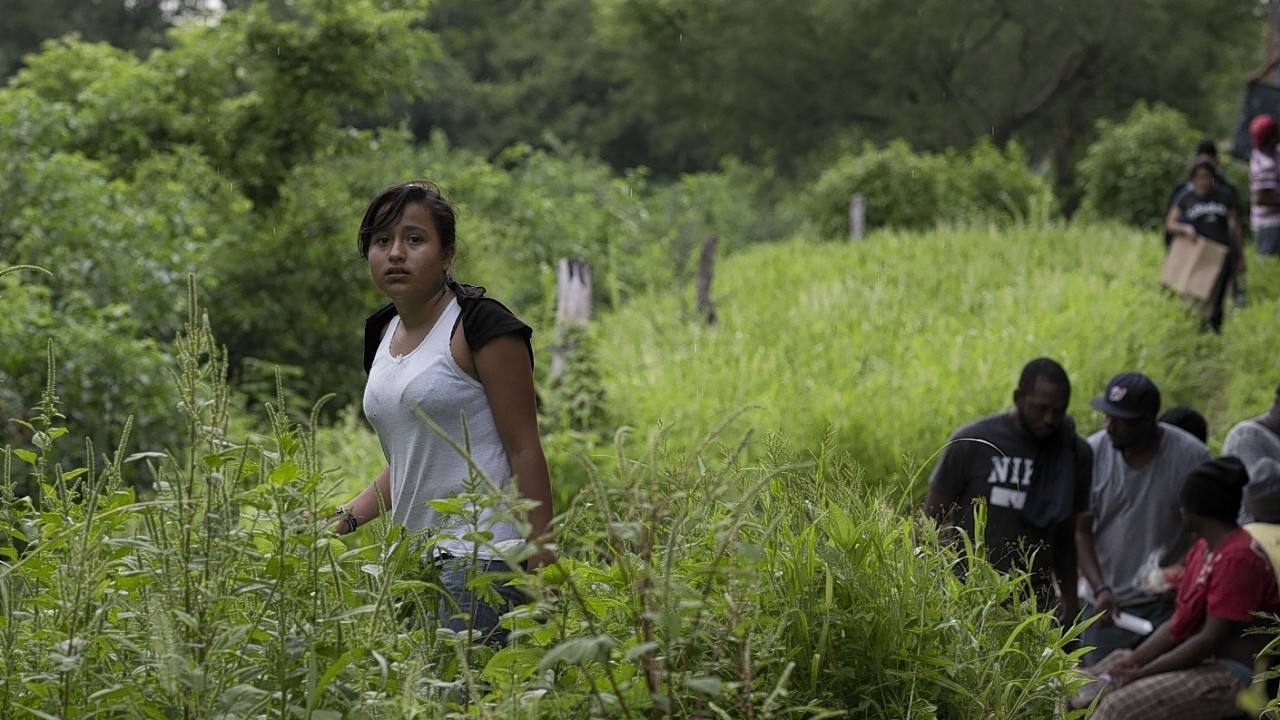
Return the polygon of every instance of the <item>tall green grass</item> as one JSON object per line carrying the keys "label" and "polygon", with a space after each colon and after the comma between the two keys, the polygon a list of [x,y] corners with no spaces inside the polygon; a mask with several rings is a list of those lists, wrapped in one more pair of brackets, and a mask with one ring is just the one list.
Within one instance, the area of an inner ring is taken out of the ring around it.
{"label": "tall green grass", "polygon": [[1031,358],[1045,354],[1063,362],[1073,382],[1072,410],[1083,433],[1100,428],[1101,417],[1086,404],[1116,372],[1145,371],[1162,388],[1166,407],[1186,403],[1210,408],[1217,429],[1246,401],[1219,399],[1228,394],[1258,400],[1251,387],[1275,388],[1274,369],[1262,360],[1276,341],[1274,291],[1263,270],[1256,271],[1255,304],[1230,319],[1224,337],[1198,332],[1196,321],[1158,285],[1163,250],[1157,236],[1112,225],[942,229],[919,233],[875,233],[862,243],[817,242],[802,238],[746,250],[722,261],[713,290],[721,321],[709,328],[681,312],[681,301],[672,294],[653,294],[602,320],[600,353],[612,415],[640,424],[664,423],[676,444],[686,442],[730,409],[751,406],[741,425],[785,432],[799,448],[810,447],[829,430],[875,481],[905,480],[934,455],[958,423],[1008,407],[1019,370]]}
{"label": "tall green grass", "polygon": [[[186,420],[182,443],[164,452],[125,457],[118,449],[90,468],[65,466],[67,442],[52,369],[43,401],[30,421],[33,446],[3,449],[0,468],[0,717],[67,718],[556,718],[575,717],[862,718],[1053,718],[1074,683],[1066,639],[1026,596],[1026,579],[1001,576],[970,555],[971,579],[962,587],[949,569],[958,559],[929,526],[918,530],[883,489],[867,486],[854,464],[827,441],[812,453],[796,454],[779,440],[727,435],[723,421],[690,450],[670,448],[663,431],[619,432],[607,475],[588,467],[589,480],[559,523],[559,562],[522,583],[533,601],[507,615],[513,642],[496,653],[445,630],[414,608],[433,607],[440,591],[405,536],[379,522],[339,541],[302,510],[327,506],[343,472],[313,432],[269,406],[263,436],[233,441],[234,414],[225,383],[225,361],[192,297],[190,322],[176,344],[174,378]],[[147,463],[156,494],[143,499],[121,481],[123,464]],[[41,492],[16,498],[14,480],[26,474]],[[340,457],[363,466],[364,449]]]}

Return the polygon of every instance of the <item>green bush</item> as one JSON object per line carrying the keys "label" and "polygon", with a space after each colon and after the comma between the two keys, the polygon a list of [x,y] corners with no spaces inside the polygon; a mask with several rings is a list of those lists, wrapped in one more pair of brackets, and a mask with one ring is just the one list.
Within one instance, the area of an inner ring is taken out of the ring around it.
{"label": "green bush", "polygon": [[1148,229],[1162,227],[1171,187],[1181,178],[1186,178],[1192,152],[1201,135],[1181,113],[1162,105],[1151,106],[1140,101],[1122,121],[1100,120],[1097,125],[1099,136],[1076,166],[1077,183],[1082,196],[1082,219],[1109,219]]}
{"label": "green bush", "polygon": [[850,197],[856,192],[866,197],[866,226],[868,230],[884,227],[907,229],[929,227],[937,222],[939,207],[944,200],[943,175],[947,169],[935,155],[914,153],[906,142],[898,140],[883,148],[865,145],[861,154],[844,157],[822,173],[809,192],[808,206],[825,238],[848,237]]}
{"label": "green bush", "polygon": [[938,223],[988,220],[1003,223],[1032,221],[1042,223],[1055,215],[1057,209],[1050,182],[1031,170],[1024,152],[1014,143],[1003,151],[984,138],[964,152],[950,151],[942,155],[915,152],[902,140],[879,149],[867,143],[860,154],[843,156],[821,174],[807,194],[805,204],[825,238],[846,237],[849,231],[849,207],[851,194],[860,193],[866,197],[866,228],[927,229]]}

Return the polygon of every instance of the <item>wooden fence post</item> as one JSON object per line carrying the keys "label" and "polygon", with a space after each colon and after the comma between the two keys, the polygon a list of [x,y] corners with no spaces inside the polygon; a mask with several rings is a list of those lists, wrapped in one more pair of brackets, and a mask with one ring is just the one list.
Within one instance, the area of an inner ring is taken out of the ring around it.
{"label": "wooden fence post", "polygon": [[856,193],[851,196],[850,203],[849,218],[850,236],[852,240],[859,241],[863,239],[865,231],[865,222],[866,200],[865,195],[860,193]]}
{"label": "wooden fence post", "polygon": [[566,258],[560,260],[557,266],[557,298],[555,332],[557,340],[554,344],[550,376],[555,379],[563,375],[567,362],[575,348],[574,329],[585,328],[590,321],[592,296],[591,265],[583,258]]}
{"label": "wooden fence post", "polygon": [[696,308],[698,313],[707,325],[714,325],[717,321],[717,316],[711,294],[711,286],[714,275],[715,256],[718,243],[718,237],[714,232],[705,237],[702,246],[700,257],[696,288]]}

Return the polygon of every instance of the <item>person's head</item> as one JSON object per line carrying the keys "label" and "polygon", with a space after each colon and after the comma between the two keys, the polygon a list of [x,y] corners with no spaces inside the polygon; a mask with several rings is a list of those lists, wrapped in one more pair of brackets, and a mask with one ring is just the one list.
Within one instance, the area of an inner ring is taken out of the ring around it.
{"label": "person's head", "polygon": [[1236,525],[1241,506],[1244,489],[1249,480],[1248,472],[1240,459],[1231,455],[1203,461],[1189,472],[1184,482],[1180,498],[1181,508],[1184,518],[1193,529],[1200,529],[1206,521],[1227,526]]}
{"label": "person's head", "polygon": [[1195,155],[1197,160],[1204,159],[1212,161],[1216,163],[1218,159],[1218,152],[1216,144],[1212,139],[1206,138],[1200,141],[1197,146]]}
{"label": "person's head", "polygon": [[1189,172],[1189,179],[1192,183],[1196,194],[1201,197],[1206,197],[1211,193],[1214,186],[1215,178],[1215,166],[1211,161],[1202,160],[1195,163],[1191,168]]}
{"label": "person's head", "polygon": [[1196,437],[1203,443],[1207,443],[1208,431],[1207,420],[1201,413],[1188,406],[1177,406],[1167,411],[1159,417],[1159,421],[1178,427]]}
{"label": "person's head", "polygon": [[388,230],[403,216],[406,206],[416,204],[425,209],[431,218],[443,252],[450,258],[456,253],[456,209],[438,186],[426,180],[417,180],[388,186],[371,200],[367,207],[358,232],[358,246],[361,257],[367,260],[372,239],[376,232]]}
{"label": "person's head", "polygon": [[1157,417],[1159,413],[1161,398],[1158,388],[1148,377],[1140,373],[1120,373],[1110,380],[1103,394],[1091,400],[1090,405],[1105,414],[1106,420],[1105,427],[1113,446],[1119,450],[1145,446],[1154,440],[1158,434]]}
{"label": "person's head", "polygon": [[1063,424],[1070,398],[1070,384],[1068,376],[1060,364],[1049,358],[1041,357],[1028,362],[1022,370],[1017,387],[1013,394],[1016,418],[1023,429],[1038,440],[1054,436]]}
{"label": "person's head", "polygon": [[1274,118],[1268,114],[1259,114],[1252,119],[1249,126],[1249,130],[1254,149],[1271,149],[1276,145],[1278,127]]}

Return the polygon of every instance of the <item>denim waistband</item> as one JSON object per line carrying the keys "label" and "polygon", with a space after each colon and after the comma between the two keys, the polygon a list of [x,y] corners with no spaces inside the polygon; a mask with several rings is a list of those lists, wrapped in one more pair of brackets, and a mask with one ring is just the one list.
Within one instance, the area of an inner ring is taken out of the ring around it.
{"label": "denim waistband", "polygon": [[1246,686],[1252,684],[1253,680],[1253,673],[1252,669],[1237,661],[1232,659],[1222,658],[1218,658],[1217,662],[1225,667],[1242,680]]}

